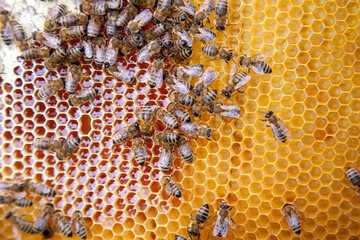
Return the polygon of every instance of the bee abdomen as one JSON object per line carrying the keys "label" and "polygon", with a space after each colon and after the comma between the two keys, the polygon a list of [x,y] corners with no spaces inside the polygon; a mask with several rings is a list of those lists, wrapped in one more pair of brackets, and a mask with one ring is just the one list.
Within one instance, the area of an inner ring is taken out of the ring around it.
{"label": "bee abdomen", "polygon": [[33,202],[29,199],[25,197],[22,198],[15,201],[15,205],[22,207],[29,207],[33,205]]}
{"label": "bee abdomen", "polygon": [[348,168],[347,173],[346,172],[347,176],[347,177],[350,182],[353,186],[357,186],[360,185],[360,174],[353,168]]}
{"label": "bee abdomen", "polygon": [[182,195],[181,191],[179,187],[176,183],[172,183],[170,187],[171,189],[171,195],[175,197],[179,197],[178,198],[182,196]]}
{"label": "bee abdomen", "polygon": [[301,232],[301,225],[299,224],[297,225],[296,225],[291,228],[294,232],[295,233],[299,235]]}
{"label": "bee abdomen", "polygon": [[258,61],[255,63],[255,67],[258,68],[263,69],[263,70],[265,74],[269,74],[272,73],[272,69],[266,62],[262,61]]}
{"label": "bee abdomen", "polygon": [[140,148],[136,148],[134,151],[135,159],[138,164],[142,166],[144,165],[146,160],[146,156],[144,154],[143,150]]}
{"label": "bee abdomen", "polygon": [[209,206],[208,204],[204,204],[198,211],[195,216],[195,219],[201,223],[203,223],[208,219],[209,213]]}

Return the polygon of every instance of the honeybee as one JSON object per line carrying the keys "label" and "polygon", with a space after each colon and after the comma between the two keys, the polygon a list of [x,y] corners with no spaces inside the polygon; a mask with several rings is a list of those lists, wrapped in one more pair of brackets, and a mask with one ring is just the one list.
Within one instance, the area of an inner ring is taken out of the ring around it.
{"label": "honeybee", "polygon": [[95,3],[89,2],[85,2],[80,4],[79,6],[79,10],[87,15],[106,15],[109,10],[109,8],[107,7],[105,2],[100,1],[98,2],[93,2]]}
{"label": "honeybee", "polygon": [[64,16],[59,17],[57,20],[57,24],[62,27],[69,28],[77,25],[78,26],[87,26],[89,22],[89,18],[87,15],[80,13],[76,14],[68,14]]}
{"label": "honeybee", "polygon": [[92,43],[90,40],[86,40],[88,41],[83,41],[82,43],[84,50],[84,58],[86,62],[86,63],[90,64],[92,61],[94,53]]}
{"label": "honeybee", "polygon": [[8,212],[5,217],[7,219],[12,223],[21,231],[28,234],[34,234],[39,232],[35,231],[32,225],[32,223],[26,220],[22,219],[22,217],[13,215],[13,213],[12,212]]}
{"label": "honeybee", "polygon": [[167,110],[175,116],[179,121],[184,122],[189,122],[191,121],[190,114],[186,111],[178,104],[175,102],[170,102],[167,106]]}
{"label": "honeybee", "polygon": [[97,89],[93,89],[87,88],[88,89],[83,89],[75,94],[74,94],[70,96],[68,101],[71,107],[72,106],[77,106],[81,105],[86,102],[91,100],[96,97],[97,93],[98,95],[98,91]]}
{"label": "honeybee", "polygon": [[34,60],[38,59],[49,58],[50,54],[50,52],[48,48],[46,47],[42,47],[44,48],[31,48],[24,51],[23,52],[20,57],[23,60]]}
{"label": "honeybee", "polygon": [[39,216],[36,219],[34,223],[33,229],[38,233],[43,232],[48,224],[53,214],[54,210],[54,205],[51,203],[46,203],[42,209],[41,208]]}
{"label": "honeybee", "polygon": [[68,28],[64,28],[60,30],[59,34],[60,38],[64,41],[70,41],[70,40],[84,37],[87,33],[87,27],[85,26],[75,26]]}
{"label": "honeybee", "polygon": [[180,8],[178,9],[180,9],[186,13],[188,17],[193,18],[195,16],[196,12],[196,8],[195,6],[192,2],[187,0],[184,0],[182,1],[183,5],[178,7]]}
{"label": "honeybee", "polygon": [[189,163],[192,163],[194,160],[194,156],[191,145],[189,144],[188,140],[185,140],[181,141],[177,149],[178,153],[183,160]]}
{"label": "honeybee", "polygon": [[179,51],[174,53],[171,57],[172,62],[176,64],[179,64],[187,60],[192,54],[192,49],[190,48],[185,48]]}
{"label": "honeybee", "polygon": [[168,18],[169,21],[174,23],[178,23],[185,22],[187,19],[187,15],[188,17],[187,13],[180,9],[177,9],[173,10],[171,14],[171,18]]}
{"label": "honeybee", "polygon": [[134,19],[130,21],[127,25],[127,31],[129,31],[131,33],[136,33],[143,27],[151,21],[152,17],[152,12],[148,9],[146,9],[144,10],[134,17]]}
{"label": "honeybee", "polygon": [[124,4],[123,0],[107,0],[106,3],[106,7],[110,9],[119,10],[117,9],[123,8]]}
{"label": "honeybee", "polygon": [[139,127],[140,127],[141,134],[146,136],[150,136],[152,132],[151,130],[153,123],[152,121],[154,116],[154,112],[150,104],[151,103],[146,103],[142,108],[139,114],[140,123]]}
{"label": "honeybee", "polygon": [[0,204],[13,204],[20,207],[30,207],[34,204],[33,203],[29,198],[24,197],[18,198],[12,195],[7,195],[9,196],[0,196]]}
{"label": "honeybee", "polygon": [[72,223],[74,230],[75,234],[81,239],[85,240],[87,237],[86,226],[85,222],[83,218],[83,214],[78,210],[76,210],[72,215]]}
{"label": "honeybee", "polygon": [[33,144],[34,148],[41,150],[46,150],[55,151],[61,148],[61,147],[64,142],[64,140],[60,139],[54,139],[55,136],[51,137],[53,138],[39,138],[35,139]]}
{"label": "honeybee", "polygon": [[47,33],[43,31],[35,31],[33,34],[33,39],[37,42],[46,46],[53,49],[57,49],[59,47],[63,44],[62,40],[57,36],[54,34]]}
{"label": "honeybee", "polygon": [[65,63],[74,63],[80,59],[84,52],[84,47],[80,45],[81,46],[76,46],[69,49],[67,53],[67,59],[66,57]]}
{"label": "honeybee", "polygon": [[125,56],[129,54],[133,49],[142,45],[144,39],[141,34],[129,34],[131,35],[127,35],[124,40],[124,44],[120,47],[120,54],[123,56]]}
{"label": "honeybee", "polygon": [[147,30],[143,33],[144,40],[147,42],[149,42],[156,38],[161,36],[164,32],[168,30],[170,26],[169,24],[161,23],[160,23],[153,26]]}
{"label": "honeybee", "polygon": [[181,129],[189,135],[191,136],[202,137],[208,139],[211,137],[213,132],[211,128],[203,125],[199,125],[198,123],[192,122],[186,122],[182,124]]}
{"label": "honeybee", "polygon": [[[222,93],[225,97],[229,99],[233,93],[246,84],[250,81],[251,77],[252,76],[248,76],[246,72],[242,72],[235,74],[237,70],[232,68],[236,65],[232,65],[231,69],[230,70],[230,76],[232,76],[225,87],[222,91]],[[233,73],[231,72],[236,71]]]}
{"label": "honeybee", "polygon": [[92,39],[96,38],[99,33],[99,32],[101,28],[101,24],[103,23],[104,17],[99,15],[92,15],[88,24],[87,29],[87,35],[88,35],[90,39]]}
{"label": "honeybee", "polygon": [[166,47],[170,47],[173,46],[174,41],[173,37],[172,32],[168,31],[166,33],[161,36],[162,44],[162,45]]}
{"label": "honeybee", "polygon": [[57,48],[45,62],[44,65],[48,70],[53,70],[61,64],[65,59],[67,55],[67,49],[63,47],[59,47],[61,48]]}
{"label": "honeybee", "polygon": [[105,63],[106,59],[106,48],[105,41],[101,42],[99,39],[98,44],[95,45],[95,51],[94,60],[96,64],[96,65],[101,66]]}
{"label": "honeybee", "polygon": [[[180,39],[181,40],[186,41],[186,46],[191,47],[193,46],[193,41],[189,34],[184,30],[173,30],[174,34],[176,34]],[[180,25],[179,23],[178,25]]]}
{"label": "honeybee", "polygon": [[49,187],[41,183],[30,182],[32,181],[28,180],[27,180],[20,183],[11,183],[3,181],[0,181],[0,190],[6,193],[11,192],[24,192],[25,190],[30,192],[35,193],[41,196],[49,197],[53,197],[56,195],[56,191]]}
{"label": "honeybee", "polygon": [[164,176],[162,179],[162,185],[166,193],[172,196],[179,198],[182,196],[182,192],[180,188],[177,183],[173,182],[171,176]]}
{"label": "honeybee", "polygon": [[116,19],[118,18],[119,12],[117,11],[110,11],[108,14],[108,20],[106,24],[106,33],[109,38],[116,36]]}
{"label": "honeybee", "polygon": [[175,240],[189,240],[181,235],[175,235]]}
{"label": "honeybee", "polygon": [[75,93],[76,88],[80,78],[81,70],[80,65],[78,64],[71,64],[68,69],[67,77],[65,83],[65,88],[68,93],[71,94]]}
{"label": "honeybee", "polygon": [[145,163],[147,156],[148,158],[147,152],[145,147],[145,143],[146,143],[143,139],[141,135],[139,135],[134,137],[132,147],[135,160],[139,165],[143,166]]}
{"label": "honeybee", "polygon": [[197,77],[201,75],[203,70],[203,65],[201,64],[195,64],[193,65],[185,66],[181,66],[174,69],[174,75],[177,79],[181,80],[185,80]]}
{"label": "honeybee", "polygon": [[176,91],[183,94],[188,94],[193,87],[191,84],[191,83],[184,81],[178,81],[173,75],[169,75],[167,72],[166,74],[164,74],[165,83],[175,90]]}
{"label": "honeybee", "polygon": [[160,158],[159,162],[160,168],[163,173],[167,173],[170,169],[172,164],[173,159],[172,148],[169,146],[164,146],[166,147],[162,147],[160,151]]}
{"label": "honeybee", "polygon": [[161,50],[162,44],[160,39],[155,39],[149,43],[144,47],[137,53],[137,59],[139,63],[141,63],[147,60],[153,55],[160,52]]}
{"label": "honeybee", "polygon": [[140,132],[140,126],[138,123],[134,123],[126,126],[121,129],[116,133],[114,134],[113,139],[113,144],[121,144],[132,138],[138,133]]}
{"label": "honeybee", "polygon": [[233,118],[239,118],[240,116],[240,106],[230,105],[214,104],[216,105],[211,105],[209,109],[210,113],[213,113],[224,117]]}
{"label": "honeybee", "polygon": [[37,96],[39,100],[44,100],[52,96],[53,96],[59,91],[64,88],[65,78],[61,77],[50,81],[48,81],[42,86],[37,95]]}
{"label": "honeybee", "polygon": [[170,113],[165,110],[166,109],[161,108],[157,108],[155,111],[155,114],[156,118],[163,122],[165,125],[166,126],[170,128],[175,129],[175,130],[179,128],[179,124],[174,116]]}
{"label": "honeybee", "polygon": [[192,222],[190,226],[191,227],[187,227],[188,233],[191,239],[193,239],[193,237],[197,237],[195,238],[200,239],[200,232],[203,230],[204,226],[208,220],[209,218],[209,206],[208,204],[204,204],[197,212],[195,215],[195,219],[190,215]]}
{"label": "honeybee", "polygon": [[227,22],[228,6],[228,0],[219,0],[216,5],[215,8],[215,24],[216,28],[218,31],[222,31],[225,30],[226,22]]}
{"label": "honeybee", "polygon": [[191,109],[191,114],[196,117],[200,117],[205,111],[206,113],[207,108],[202,102],[198,102],[194,104]]}
{"label": "honeybee", "polygon": [[150,74],[147,74],[147,80],[150,87],[150,88],[154,88],[156,87],[160,88],[163,84],[163,74],[164,64],[164,60],[162,56],[156,56],[150,70]]}
{"label": "honeybee", "polygon": [[122,66],[118,64],[116,64],[109,68],[111,74],[115,77],[129,84],[132,84],[136,82],[135,72],[132,72],[128,70]]}
{"label": "honeybee", "polygon": [[169,97],[170,101],[176,102],[182,106],[187,107],[191,107],[195,104],[196,100],[192,96],[180,93],[175,91],[171,91],[169,94]]}
{"label": "honeybee", "polygon": [[358,171],[353,168],[349,167],[348,167],[346,172],[346,176],[349,181],[354,187],[354,189],[360,197],[360,175]]}
{"label": "honeybee", "polygon": [[64,160],[71,156],[76,150],[79,146],[80,142],[80,138],[74,138],[70,140],[66,140],[66,142],[62,145],[61,149],[57,151],[56,156],[59,160]]}
{"label": "honeybee", "polygon": [[218,58],[225,61],[227,63],[233,59],[233,56],[232,51],[234,50],[226,50],[225,48],[213,45],[207,45],[202,48],[202,52],[207,55],[214,58],[211,60],[214,60]]}
{"label": "honeybee", "polygon": [[116,25],[118,28],[122,28],[126,26],[131,19],[135,16],[137,12],[137,8],[131,4],[128,4],[122,12],[121,12],[116,20]]}
{"label": "honeybee", "polygon": [[172,42],[173,47],[171,49],[172,51],[177,52],[188,47],[187,42],[184,40],[179,39]]}
{"label": "honeybee", "polygon": [[164,132],[156,132],[153,137],[153,141],[155,145],[160,145],[164,147],[166,149],[171,149],[180,142],[181,142],[184,137],[184,136],[179,134],[166,131]]}
{"label": "honeybee", "polygon": [[211,106],[215,100],[217,96],[217,90],[213,90],[209,91],[202,95],[201,100],[201,102],[208,106]]}
{"label": "honeybee", "polygon": [[194,21],[197,25],[201,25],[208,17],[214,11],[215,7],[215,0],[205,0],[199,9],[195,14]]}
{"label": "honeybee", "polygon": [[269,108],[269,109],[265,115],[265,118],[267,119],[259,119],[262,121],[268,121],[267,127],[271,127],[274,137],[281,142],[284,143],[286,142],[288,136],[290,136],[290,132],[289,131],[286,127],[281,121]]}
{"label": "honeybee", "polygon": [[11,27],[9,15],[10,14],[9,11],[3,9],[1,10],[0,11],[0,35],[5,45],[10,45],[13,37],[13,33]]}
{"label": "honeybee", "polygon": [[157,21],[162,22],[164,22],[167,17],[169,16],[170,12],[171,0],[159,0],[157,6],[156,10],[154,12],[154,17]]}
{"label": "honeybee", "polygon": [[23,52],[24,51],[28,49],[29,49],[29,45],[27,42],[28,39],[26,38],[24,30],[21,24],[16,21],[12,20],[11,19],[10,23],[14,39],[19,50]]}
{"label": "honeybee", "polygon": [[[196,27],[197,29],[196,33],[192,34],[195,37],[200,41],[207,42],[211,42],[215,40],[216,39],[216,35],[211,29],[207,28],[198,27],[194,25],[195,29]],[[191,30],[190,33],[191,34],[193,30]]]}
{"label": "honeybee", "polygon": [[71,225],[69,222],[61,212],[61,210],[57,210],[53,213],[53,217],[57,230],[63,234],[64,235],[68,237],[72,237],[73,233],[72,232]]}
{"label": "honeybee", "polygon": [[265,57],[265,55],[261,54],[257,54],[257,55],[250,57],[244,56],[240,57],[239,64],[244,67],[249,69],[250,72],[250,69],[256,73],[261,75],[266,74],[268,74],[272,73],[272,70],[269,64],[263,61],[262,61]]}
{"label": "honeybee", "polygon": [[206,87],[210,86],[219,75],[219,72],[212,71],[212,67],[208,67],[204,72],[199,79],[197,83],[195,83],[193,90],[195,96],[199,96],[203,94],[203,92],[208,88]]}
{"label": "honeybee", "polygon": [[47,16],[44,22],[44,30],[48,32],[54,32],[59,26],[57,21],[56,20],[65,14],[67,8],[66,5],[62,4],[58,4],[60,5],[55,5],[55,6],[49,9]]}
{"label": "honeybee", "polygon": [[114,65],[116,61],[118,55],[119,49],[122,44],[122,41],[119,39],[115,37],[112,37],[110,40],[106,50],[105,58],[106,56],[105,64],[105,68],[107,68]]}
{"label": "honeybee", "polygon": [[284,213],[284,216],[283,216],[286,220],[288,224],[294,233],[300,235],[301,231],[301,224],[299,219],[300,217],[298,213],[296,211],[296,204],[294,205],[286,203],[283,207],[282,209]]}
{"label": "honeybee", "polygon": [[236,227],[235,223],[233,221],[230,217],[230,213],[229,213],[232,209],[234,207],[229,207],[229,205],[225,204],[221,204],[219,209],[218,212],[217,218],[215,223],[213,232],[213,236],[224,237],[228,236],[227,235],[228,229],[229,224],[231,228],[235,229]]}

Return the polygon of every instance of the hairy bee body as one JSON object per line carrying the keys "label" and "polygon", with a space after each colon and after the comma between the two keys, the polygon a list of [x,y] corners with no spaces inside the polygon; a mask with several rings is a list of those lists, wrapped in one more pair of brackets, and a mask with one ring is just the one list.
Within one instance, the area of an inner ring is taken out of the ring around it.
{"label": "hairy bee body", "polygon": [[30,180],[26,180],[28,181],[23,182],[24,189],[30,192],[37,194],[41,196],[48,197],[53,197],[57,194],[55,190],[53,188],[49,187],[48,186],[41,183],[35,182],[31,182]]}
{"label": "hairy bee body", "polygon": [[202,52],[207,55],[211,57],[218,58],[225,61],[227,63],[233,59],[233,57],[232,50],[227,50],[222,47],[211,45],[207,45],[202,48]]}
{"label": "hairy bee body", "polygon": [[143,166],[145,163],[147,156],[147,152],[145,146],[145,142],[141,136],[138,136],[133,139],[133,144],[132,146],[134,154],[135,161],[140,165]]}
{"label": "hairy bee body", "polygon": [[182,94],[175,91],[171,92],[170,91],[169,96],[170,100],[176,102],[181,105],[187,107],[191,107],[195,104],[196,100],[190,95]]}
{"label": "hairy bee body", "polygon": [[75,93],[76,88],[80,78],[81,70],[80,65],[76,64],[71,64],[68,69],[68,72],[67,77],[65,83],[65,88],[68,93],[71,94]]}
{"label": "hairy bee body", "polygon": [[122,28],[126,26],[131,19],[135,16],[137,12],[137,8],[131,4],[128,4],[125,9],[120,13],[116,20],[116,25],[118,28]]}
{"label": "hairy bee body", "polygon": [[51,203],[46,203],[42,209],[41,208],[39,216],[36,219],[33,227],[36,232],[39,233],[44,231],[49,222],[51,217],[52,217],[54,210],[54,205]]}
{"label": "hairy bee body", "polygon": [[261,60],[265,58],[264,57],[263,54],[259,54],[251,57],[244,56],[240,57],[239,64],[244,67],[252,70],[256,73],[259,74],[268,74],[272,73],[272,70],[269,64]]}
{"label": "hairy bee body", "polygon": [[208,106],[211,106],[215,100],[217,96],[217,90],[213,90],[206,92],[202,97],[201,99],[204,104]]}
{"label": "hairy bee body", "polygon": [[176,119],[172,114],[161,108],[158,108],[156,111],[156,117],[164,123],[165,125],[166,126],[170,128],[175,129],[175,130],[179,128],[179,125]]}
{"label": "hairy bee body", "polygon": [[184,48],[179,51],[174,53],[174,55],[172,55],[171,59],[175,64],[179,64],[187,60],[192,54],[192,49],[188,47],[186,48]]}
{"label": "hairy bee body", "polygon": [[21,207],[29,207],[33,205],[33,203],[30,199],[25,197],[19,198],[19,199],[11,195],[7,195],[9,196],[0,196],[0,204],[10,204],[14,203],[14,205]]}
{"label": "hairy bee body", "polygon": [[160,168],[163,173],[167,173],[170,169],[173,161],[172,149],[170,148],[161,148],[160,152],[160,157],[159,162]]}
{"label": "hairy bee body", "polygon": [[188,134],[188,135],[193,136],[203,137],[208,139],[211,137],[212,133],[212,129],[209,127],[202,125],[200,125],[194,122],[186,122],[182,124],[181,129]]}
{"label": "hairy bee body", "polygon": [[82,56],[84,52],[84,47],[80,45],[81,46],[76,46],[69,49],[67,53],[67,59],[66,57],[65,63],[73,63],[79,60]]}
{"label": "hairy bee body", "polygon": [[147,42],[149,42],[158,37],[159,37],[167,31],[169,27],[169,24],[161,23],[160,23],[153,26],[149,29],[145,31],[143,35],[144,35],[144,40]]}
{"label": "hairy bee body", "polygon": [[50,56],[50,52],[48,48],[44,47],[45,48],[31,48],[26,50],[22,53],[20,57],[24,60],[34,60],[42,58],[48,58]]}
{"label": "hairy bee body", "polygon": [[74,138],[70,140],[67,140],[63,145],[59,151],[57,151],[56,157],[60,160],[64,160],[71,156],[76,150],[79,146],[80,142],[80,138]]}
{"label": "hairy bee body", "polygon": [[189,163],[191,163],[195,160],[194,159],[192,148],[188,141],[183,141],[179,146],[178,148],[178,152],[181,158],[185,161]]}
{"label": "hairy bee body", "polygon": [[104,2],[99,1],[94,3],[90,2],[81,3],[79,7],[79,10],[87,15],[102,15],[100,16],[106,15],[109,10],[109,9]]}
{"label": "hairy bee body", "polygon": [[151,135],[152,131],[151,129],[153,124],[152,120],[154,115],[154,112],[151,107],[150,103],[146,103],[142,108],[140,114],[140,126],[139,124],[140,130],[142,135],[149,136]]}
{"label": "hairy bee body", "polygon": [[70,14],[63,16],[57,19],[57,23],[62,27],[65,28],[69,28],[77,25],[86,26],[88,25],[89,19],[87,15],[80,13],[78,14]]}
{"label": "hairy bee body", "polygon": [[200,233],[204,227],[204,224],[208,221],[209,217],[209,206],[208,204],[204,204],[197,212],[195,215],[195,219],[191,219],[193,220],[190,227],[188,227],[188,233],[191,239],[194,237],[197,237],[197,239],[200,239]]}
{"label": "hairy bee body", "polygon": [[175,238],[175,240],[188,240],[188,239],[180,235],[176,235]]}
{"label": "hairy bee body", "polygon": [[84,59],[86,62],[86,63],[90,64],[92,62],[94,53],[92,42],[89,40],[82,42],[83,47],[84,51]]}
{"label": "hairy bee body", "polygon": [[54,70],[62,63],[63,63],[66,58],[67,54],[67,49],[63,47],[59,47],[61,48],[57,48],[45,62],[44,64],[47,69],[50,70]]}
{"label": "hairy bee body", "polygon": [[0,34],[2,41],[3,39],[4,44],[9,45],[11,44],[13,36],[13,31],[12,31],[10,22],[9,11],[5,10],[0,10]]}
{"label": "hairy bee body", "polygon": [[278,141],[285,143],[287,139],[287,135],[288,137],[290,135],[289,131],[286,127],[280,120],[272,111],[268,111],[265,116],[266,120],[264,121],[268,121],[270,127],[271,127],[273,134]]}
{"label": "hairy bee body", "polygon": [[105,57],[106,58],[105,63],[105,68],[107,68],[114,65],[116,61],[118,54],[120,46],[121,48],[122,42],[122,41],[116,37],[112,37],[110,40],[106,50]]}
{"label": "hairy bee body", "polygon": [[38,99],[43,100],[44,100],[54,95],[60,90],[64,88],[64,86],[65,78],[60,77],[62,78],[57,78],[57,79],[46,82],[39,91],[37,95]]}
{"label": "hairy bee body", "polygon": [[88,24],[87,29],[87,35],[88,35],[90,39],[92,39],[96,38],[99,33],[100,29],[101,29],[101,25],[104,19],[104,17],[99,15],[92,15]]}
{"label": "hairy bee body", "polygon": [[178,184],[177,184],[173,182],[171,177],[169,175],[168,177],[164,177],[163,184],[163,188],[164,188],[166,193],[172,196],[179,198],[183,195],[182,194],[180,187],[179,188]]}
{"label": "hairy bee body", "polygon": [[181,107],[175,102],[172,102],[168,104],[167,109],[170,112],[180,121],[183,122],[190,122],[191,120],[190,114]]}
{"label": "hairy bee body", "polygon": [[76,210],[72,215],[72,223],[74,230],[75,234],[81,239],[85,240],[87,238],[86,225],[84,219],[83,221],[83,216],[81,212],[78,210]]}
{"label": "hairy bee body", "polygon": [[59,34],[60,38],[64,41],[69,41],[73,39],[80,38],[84,37],[87,33],[87,27],[85,26],[75,26],[68,28],[64,28],[60,30]]}
{"label": "hairy bee body", "polygon": [[95,98],[98,93],[98,90],[96,89],[91,89],[87,88],[89,89],[83,89],[75,94],[71,95],[68,100],[70,106],[78,106],[82,104]]}
{"label": "hairy bee body", "polygon": [[61,232],[64,235],[68,237],[72,237],[73,233],[72,232],[71,225],[67,219],[62,214],[60,210],[56,210],[54,213],[54,220],[56,227],[60,233]]}
{"label": "hairy bee body", "polygon": [[23,232],[29,234],[34,234],[39,232],[35,231],[31,223],[30,222],[23,219],[19,216],[14,216],[12,212],[8,212],[5,217],[7,219],[12,223],[15,224],[18,229]]}
{"label": "hairy bee body", "polygon": [[140,127],[138,123],[134,123],[126,126],[118,131],[118,132],[114,134],[113,139],[113,144],[121,144],[125,142],[136,135],[140,130]]}
{"label": "hairy bee body", "polygon": [[360,173],[358,172],[353,168],[348,167],[346,172],[346,176],[349,181],[354,187],[358,187],[360,190]]}
{"label": "hairy bee body", "polygon": [[48,150],[55,151],[61,148],[62,145],[64,141],[62,140],[55,139],[51,138],[38,138],[36,139],[35,139],[33,144],[34,148],[41,150]]}
{"label": "hairy bee body", "polygon": [[299,235],[301,232],[301,224],[299,219],[299,215],[296,211],[296,204],[295,206],[291,204],[285,203],[282,209],[284,214],[284,217],[289,225],[293,232]]}

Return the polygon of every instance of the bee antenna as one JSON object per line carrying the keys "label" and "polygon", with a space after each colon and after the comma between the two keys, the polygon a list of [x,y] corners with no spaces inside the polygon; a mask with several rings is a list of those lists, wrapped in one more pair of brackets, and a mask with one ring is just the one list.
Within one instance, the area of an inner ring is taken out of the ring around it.
{"label": "bee antenna", "polygon": [[270,103],[268,110],[269,111],[270,111],[272,103]]}

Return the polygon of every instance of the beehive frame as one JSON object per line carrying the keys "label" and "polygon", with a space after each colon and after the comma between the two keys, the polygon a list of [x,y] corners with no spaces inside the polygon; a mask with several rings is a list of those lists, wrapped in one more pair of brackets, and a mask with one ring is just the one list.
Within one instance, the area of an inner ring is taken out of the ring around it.
{"label": "beehive frame", "polygon": [[[45,79],[51,78],[40,61],[20,63],[14,71],[15,76],[11,83],[3,83],[1,92],[3,103],[0,114],[1,124],[1,179],[10,180],[19,172],[27,179],[43,182],[55,188],[59,195],[54,200],[54,205],[68,215],[78,208],[87,216],[87,224],[91,233],[90,239],[174,239],[175,233],[187,236],[186,228],[190,223],[189,212],[208,202],[211,206],[211,214],[215,211],[220,200],[225,199],[229,205],[236,205],[231,214],[238,228],[229,232],[228,239],[360,239],[360,197],[355,195],[344,175],[346,166],[359,167],[359,114],[360,106],[359,75],[360,37],[358,1],[300,1],[250,0],[230,1],[230,25],[225,32],[227,38],[220,34],[217,43],[235,49],[238,54],[264,53],[274,72],[268,76],[253,75],[252,79],[243,89],[247,95],[235,94],[229,103],[242,106],[242,113],[239,119],[225,121],[208,113],[201,117],[201,122],[217,130],[212,140],[200,139],[191,142],[197,158],[193,164],[183,163],[178,157],[175,161],[172,178],[185,189],[182,200],[167,197],[160,188],[159,148],[147,143],[152,155],[151,163],[140,168],[132,158],[128,143],[124,147],[111,145],[111,135],[127,122],[133,122],[135,105],[143,105],[148,99],[162,107],[167,103],[166,90],[147,90],[146,83],[138,83],[131,87],[108,76],[93,64],[82,66],[82,87],[94,87],[100,90],[100,95],[80,108],[68,107],[66,100],[68,96],[64,91],[44,102],[32,98]],[[51,154],[33,149],[31,145],[35,137],[52,136],[53,132],[59,137],[81,136],[81,145],[76,154],[67,161],[59,161]],[[271,102],[272,108],[290,130],[292,139],[285,144],[276,143],[270,131],[260,119]],[[303,233],[295,237],[282,217],[281,208],[285,202],[295,202],[302,217]],[[220,77],[214,84],[214,89],[222,89],[228,79],[229,65],[219,61],[203,63],[220,71]],[[0,207],[0,239],[13,239],[20,236],[4,218],[6,207]],[[36,216],[46,201],[37,197],[38,203],[24,213]],[[206,58],[198,49],[193,56],[191,63],[198,63]],[[134,54],[127,58],[127,64],[135,67]],[[145,64],[137,75],[142,75],[149,66]],[[202,43],[196,43],[194,47],[200,49]],[[210,226],[202,234],[207,237]],[[26,235],[28,240],[39,237]],[[59,234],[53,239],[64,239]]]}

